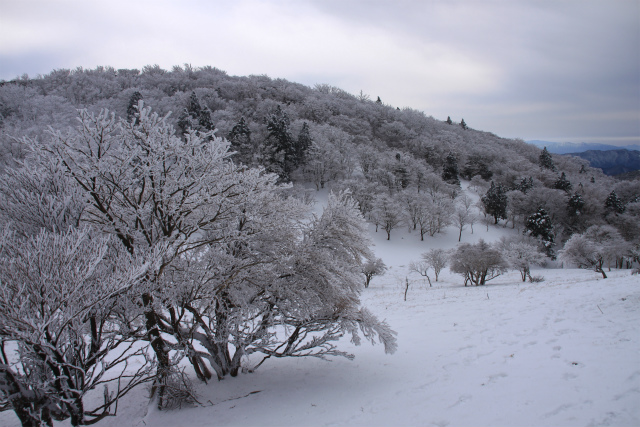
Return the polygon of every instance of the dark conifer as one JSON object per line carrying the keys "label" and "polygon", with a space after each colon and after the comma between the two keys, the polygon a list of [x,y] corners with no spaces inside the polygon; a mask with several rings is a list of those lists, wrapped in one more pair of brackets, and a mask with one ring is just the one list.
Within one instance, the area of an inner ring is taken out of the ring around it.
{"label": "dark conifer", "polygon": [[552,259],[555,259],[554,242],[555,237],[553,230],[554,228],[551,219],[544,208],[539,208],[537,212],[529,216],[526,221],[525,228],[525,233],[534,237],[539,237],[545,249],[545,253]]}
{"label": "dark conifer", "polygon": [[211,111],[206,106],[202,107],[195,92],[192,92],[189,99],[188,106],[185,108],[178,121],[178,126],[183,134],[193,130],[204,132],[212,131],[215,127],[211,119]]}
{"label": "dark conifer", "polygon": [[520,191],[525,194],[534,186],[532,177],[526,177],[522,179],[520,183],[516,185],[516,189]]}
{"label": "dark conifer", "polygon": [[236,158],[241,162],[247,164],[250,162],[252,148],[251,137],[251,132],[245,121],[244,117],[242,117],[229,133],[228,138],[231,144],[231,149],[237,152]]}
{"label": "dark conifer", "polygon": [[494,224],[497,224],[499,219],[507,219],[507,206],[508,200],[506,193],[501,185],[496,186],[492,180],[491,186],[486,195],[481,198],[482,202],[485,208],[486,213],[494,217]]}
{"label": "dark conifer", "polygon": [[567,180],[565,172],[562,172],[560,177],[556,180],[554,184],[554,188],[568,192],[572,191],[572,185],[568,179]]}
{"label": "dark conifer", "polygon": [[295,149],[295,162],[297,166],[301,165],[306,163],[306,156],[308,151],[311,146],[312,142],[309,127],[305,121],[298,135],[297,143]]}
{"label": "dark conifer", "polygon": [[609,195],[605,201],[605,209],[609,212],[613,212],[617,214],[622,214],[625,210],[625,206],[621,199],[617,195],[613,190]]}
{"label": "dark conifer", "polygon": [[460,185],[458,174],[457,157],[452,153],[450,151],[445,160],[445,163],[443,167],[442,175],[442,179],[446,182],[456,185]]}
{"label": "dark conifer", "polygon": [[292,171],[297,167],[296,156],[296,143],[289,130],[290,120],[287,114],[278,106],[276,111],[267,121],[267,128],[268,134],[266,143],[267,163],[266,167],[271,171],[278,174],[282,180],[288,182]]}
{"label": "dark conifer", "polygon": [[135,124],[137,124],[139,119],[138,118],[139,113],[138,108],[138,104],[143,98],[142,94],[138,91],[135,91],[130,98],[129,103],[127,109],[127,121],[130,122],[135,118]]}
{"label": "dark conifer", "polygon": [[567,211],[569,216],[574,217],[580,214],[583,208],[585,203],[581,195],[577,191],[574,195],[569,198],[567,206]]}
{"label": "dark conifer", "polygon": [[548,151],[546,147],[545,146],[542,152],[539,157],[539,163],[540,167],[554,171],[556,170],[551,154]]}

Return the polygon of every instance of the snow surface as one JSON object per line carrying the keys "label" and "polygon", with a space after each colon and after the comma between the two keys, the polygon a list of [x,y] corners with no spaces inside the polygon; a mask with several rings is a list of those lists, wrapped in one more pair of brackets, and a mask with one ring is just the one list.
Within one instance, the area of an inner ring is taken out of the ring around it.
{"label": "snow surface", "polygon": [[[355,361],[339,358],[329,362],[310,358],[269,360],[255,372],[207,384],[196,384],[202,406],[161,412],[148,405],[148,391],[143,387],[129,394],[119,405],[117,416],[100,421],[99,426],[502,426],[640,426],[640,278],[625,270],[612,270],[605,281],[594,271],[573,269],[535,269],[532,274],[546,277],[542,283],[522,283],[518,271],[509,272],[481,287],[464,287],[462,277],[445,270],[431,288],[422,277],[409,274],[407,266],[430,247],[455,247],[459,233],[451,226],[446,234],[420,241],[419,234],[400,229],[392,231],[390,242],[383,231],[377,233],[371,228],[376,254],[390,267],[386,275],[373,277],[371,287],[363,292],[362,303],[378,316],[387,320],[398,335],[398,352],[385,356],[382,345],[354,345],[345,337],[339,347],[356,355]],[[469,228],[463,232],[462,242],[493,241],[516,231],[477,223],[471,235]],[[20,425],[13,412],[0,413],[1,426]],[[404,302],[405,279],[411,283]]]}

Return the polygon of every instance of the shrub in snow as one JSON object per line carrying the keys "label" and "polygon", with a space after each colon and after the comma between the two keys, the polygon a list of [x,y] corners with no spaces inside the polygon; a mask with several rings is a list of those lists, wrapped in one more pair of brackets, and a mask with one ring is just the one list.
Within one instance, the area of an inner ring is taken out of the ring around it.
{"label": "shrub in snow", "polygon": [[477,286],[484,285],[490,280],[507,271],[507,264],[500,251],[492,247],[482,239],[476,244],[470,244],[466,243],[459,245],[450,258],[450,268],[452,272],[460,274],[464,277],[464,285],[466,286],[470,283]]}

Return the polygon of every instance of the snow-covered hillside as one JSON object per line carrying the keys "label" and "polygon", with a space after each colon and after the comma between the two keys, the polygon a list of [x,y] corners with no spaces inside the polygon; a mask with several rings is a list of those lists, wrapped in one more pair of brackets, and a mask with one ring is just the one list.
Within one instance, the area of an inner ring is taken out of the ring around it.
{"label": "snow-covered hillside", "polygon": [[[531,273],[546,277],[542,283],[522,283],[518,271],[512,271],[480,287],[464,287],[462,277],[443,270],[439,281],[430,288],[423,278],[409,273],[408,262],[419,259],[420,253],[432,247],[455,247],[458,235],[452,227],[447,234],[421,240],[417,234],[395,229],[389,242],[384,232],[375,233],[371,227],[376,253],[390,268],[384,276],[375,276],[370,287],[363,292],[363,304],[381,319],[386,319],[398,334],[398,352],[385,356],[382,346],[355,346],[346,339],[339,347],[356,355],[355,360],[335,359],[331,362],[308,358],[269,360],[256,371],[208,384],[196,384],[202,406],[159,412],[148,405],[147,390],[141,388],[126,397],[118,409],[118,416],[100,421],[99,426],[490,426],[640,426],[640,277],[631,275],[630,270],[613,270],[606,281],[593,271],[573,269],[539,269]],[[516,231],[476,223],[473,234],[465,229],[461,241],[493,240]],[[11,411],[0,414],[0,426],[20,425]],[[410,285],[404,302],[406,280]]]}

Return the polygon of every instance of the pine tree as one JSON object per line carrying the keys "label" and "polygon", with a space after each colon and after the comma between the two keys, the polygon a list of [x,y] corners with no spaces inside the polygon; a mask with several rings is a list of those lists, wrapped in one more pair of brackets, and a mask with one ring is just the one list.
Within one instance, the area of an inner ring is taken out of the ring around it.
{"label": "pine tree", "polygon": [[312,143],[309,127],[305,121],[298,135],[297,142],[295,149],[295,162],[297,166],[307,163],[306,162],[307,153]]}
{"label": "pine tree", "polygon": [[267,128],[268,134],[266,143],[267,155],[268,159],[264,159],[269,163],[266,166],[269,170],[278,174],[282,180],[288,182],[292,171],[297,167],[296,158],[296,143],[289,130],[290,120],[287,114],[278,106],[275,113],[267,120]]}
{"label": "pine tree", "polygon": [[465,130],[468,128],[466,123],[463,118],[460,123],[460,125],[464,131]]}
{"label": "pine tree", "polygon": [[541,241],[544,247],[545,252],[550,258],[555,259],[555,252],[553,248],[555,236],[553,231],[554,227],[548,214],[544,208],[539,208],[537,212],[529,216],[526,221],[525,228],[525,233],[531,236],[540,238]]}
{"label": "pine tree", "polygon": [[451,125],[453,123],[450,117],[451,116],[448,116],[446,122],[447,124]]}
{"label": "pine tree", "polygon": [[487,191],[486,195],[481,198],[482,202],[485,208],[486,213],[494,217],[494,224],[497,224],[499,219],[507,219],[507,206],[508,200],[504,188],[500,185],[496,186],[492,180],[490,189]]}
{"label": "pine tree", "polygon": [[525,194],[534,186],[532,177],[526,177],[522,179],[520,183],[516,185],[516,189],[520,191]]}
{"label": "pine tree", "polygon": [[539,163],[540,167],[554,171],[556,170],[551,154],[548,151],[546,147],[544,147],[542,152],[539,157]]}
{"label": "pine tree", "polygon": [[457,157],[450,151],[445,160],[445,163],[443,167],[442,175],[442,179],[446,182],[456,185],[460,185],[458,174]]}
{"label": "pine tree", "polygon": [[138,118],[139,113],[138,108],[138,104],[143,98],[142,94],[138,91],[135,91],[130,98],[129,103],[127,109],[127,121],[130,122],[135,118],[135,124],[137,124],[139,119]]}
{"label": "pine tree", "polygon": [[555,181],[554,186],[555,189],[564,190],[562,191],[570,192],[572,188],[572,184],[567,180],[565,172],[562,172],[560,177]]}
{"label": "pine tree", "polygon": [[622,214],[625,210],[625,206],[624,204],[613,190],[609,195],[605,201],[605,208],[607,212],[613,212],[617,214]]}
{"label": "pine tree", "polygon": [[243,116],[231,130],[228,135],[232,150],[236,151],[239,161],[245,163],[249,163],[251,155],[252,144],[251,143],[251,132]]}
{"label": "pine tree", "polygon": [[580,214],[584,207],[585,203],[581,195],[577,191],[574,195],[569,198],[567,206],[567,211],[569,216],[574,217]]}
{"label": "pine tree", "polygon": [[184,110],[178,121],[178,126],[183,134],[187,133],[191,130],[194,130],[202,132],[208,132],[214,130],[215,127],[212,122],[211,117],[211,112],[206,106],[202,107],[195,92],[192,92],[189,99],[188,106]]}

